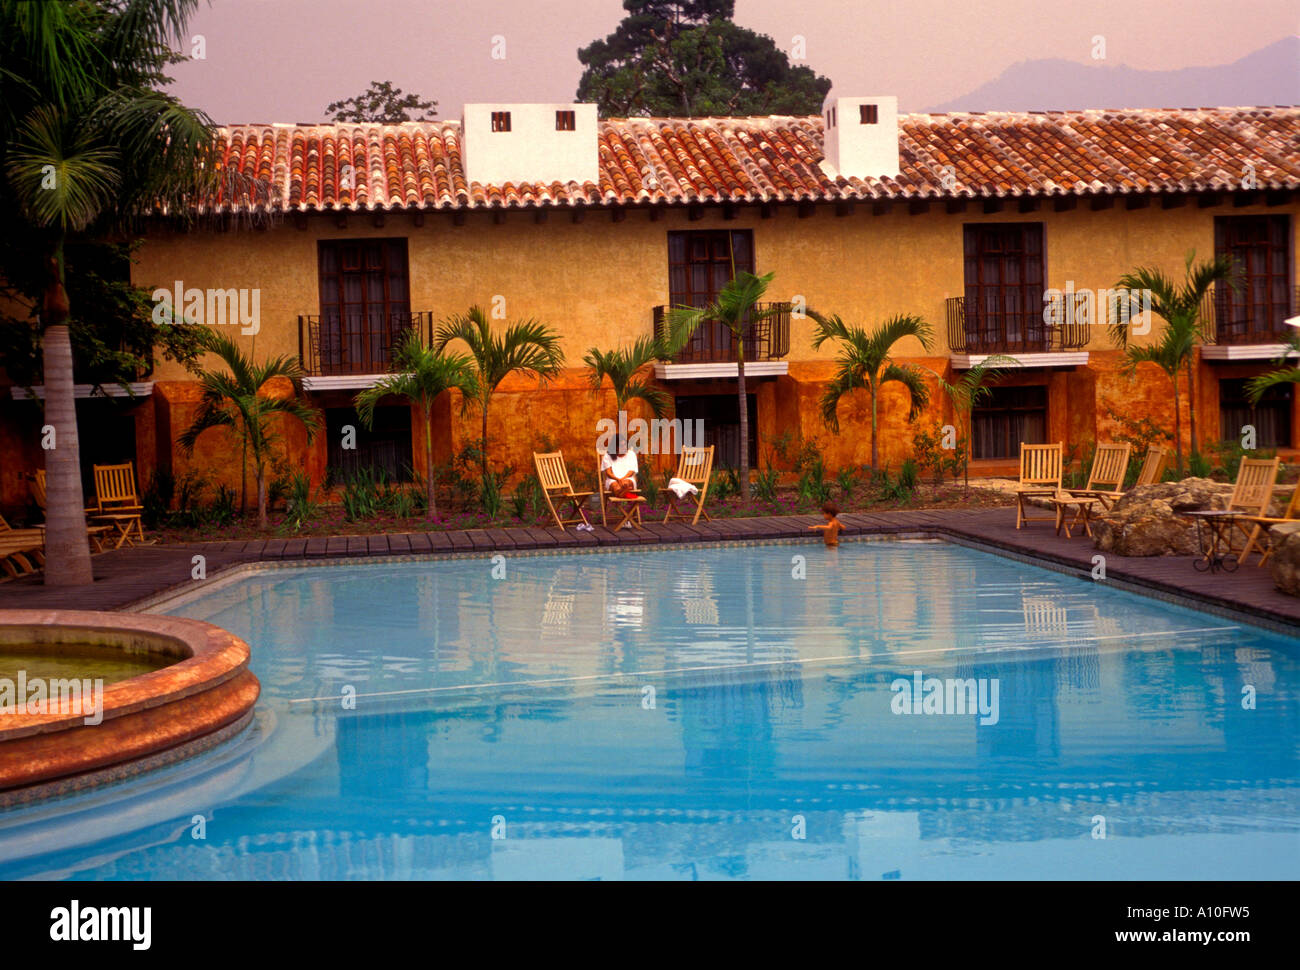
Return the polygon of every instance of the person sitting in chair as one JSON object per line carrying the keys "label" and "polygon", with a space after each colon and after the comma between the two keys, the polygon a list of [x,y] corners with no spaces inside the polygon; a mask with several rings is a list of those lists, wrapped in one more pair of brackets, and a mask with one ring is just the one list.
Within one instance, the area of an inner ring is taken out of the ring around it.
{"label": "person sitting in chair", "polygon": [[630,451],[616,459],[607,454],[601,458],[601,472],[604,477],[604,489],[609,496],[617,498],[637,498],[637,485],[636,476],[638,469],[637,457],[635,451]]}

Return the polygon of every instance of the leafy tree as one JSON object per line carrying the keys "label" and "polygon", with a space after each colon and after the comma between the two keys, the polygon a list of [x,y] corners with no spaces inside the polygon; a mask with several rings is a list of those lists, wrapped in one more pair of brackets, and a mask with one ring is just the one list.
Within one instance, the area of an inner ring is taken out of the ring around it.
{"label": "leafy tree", "polygon": [[[1128,313],[1118,314],[1110,328],[1112,342],[1125,351],[1125,368],[1131,376],[1141,362],[1153,363],[1166,373],[1172,382],[1175,426],[1174,439],[1178,476],[1183,475],[1179,370],[1186,369],[1188,389],[1192,456],[1197,456],[1196,405],[1193,384],[1193,349],[1202,339],[1202,308],[1215,283],[1225,282],[1235,288],[1239,287],[1239,270],[1229,256],[1221,256],[1196,263],[1194,250],[1186,255],[1184,280],[1179,285],[1157,268],[1143,267],[1122,276],[1115,286],[1129,293]],[[1149,292],[1151,311],[1166,323],[1155,343],[1144,346],[1129,346],[1129,320],[1141,308],[1139,296]]]}
{"label": "leafy tree", "polygon": [[930,401],[922,369],[911,365],[895,363],[891,356],[894,344],[907,337],[916,337],[927,351],[931,348],[932,331],[928,323],[914,315],[897,315],[887,320],[873,332],[847,325],[838,315],[827,316],[809,309],[808,315],[816,322],[812,347],[818,349],[829,340],[840,341],[841,347],[835,363],[839,366],[821,401],[823,421],[835,432],[839,432],[838,405],[840,399],[856,390],[867,390],[871,400],[871,468],[874,475],[878,468],[878,399],[881,385],[892,382],[900,383],[909,394],[909,420],[915,419]]}
{"label": "leafy tree", "polygon": [[193,198],[210,192],[220,171],[215,163],[215,128],[207,118],[160,90],[168,80],[163,69],[178,59],[167,43],[181,40],[198,0],[116,0],[112,2],[46,3],[0,0],[0,219],[12,243],[38,256],[42,276],[38,299],[46,422],[56,429],[56,447],[45,453],[48,488],[45,583],[60,586],[88,584],[93,580],[86,533],[73,386],[73,358],[70,321],[80,315],[70,298],[65,247],[70,241],[98,238],[162,204],[174,212],[188,212]]}
{"label": "leafy tree", "polygon": [[479,306],[472,306],[466,314],[453,316],[439,326],[435,341],[435,349],[442,352],[452,340],[461,340],[468,348],[476,366],[477,401],[482,413],[481,472],[485,482],[488,477],[488,415],[491,399],[497,387],[510,374],[517,372],[534,376],[542,383],[558,375],[564,359],[558,333],[543,323],[530,319],[507,325],[502,333],[494,334],[489,318]]}
{"label": "leafy tree", "polygon": [[635,341],[631,347],[615,349],[605,352],[593,346],[584,358],[584,362],[591,370],[590,376],[593,393],[599,392],[606,377],[610,380],[615,394],[617,411],[622,412],[631,400],[643,400],[649,405],[655,417],[660,419],[666,413],[670,399],[666,393],[638,375],[643,369],[667,354],[663,342],[656,338],[645,336]]}
{"label": "leafy tree", "polygon": [[[437,113],[437,101],[420,99],[415,93],[405,94],[388,81],[371,83],[369,88],[358,96],[330,103],[325,110],[333,113],[332,120],[336,122],[369,123],[397,123],[409,121],[432,121]],[[416,112],[418,116],[412,118],[412,112]]]}
{"label": "leafy tree", "polygon": [[832,82],[805,66],[792,66],[787,55],[770,38],[734,24],[734,0],[623,0],[627,15],[612,34],[581,49],[578,56],[585,69],[578,86],[577,100],[597,103],[602,117],[668,115],[694,117],[717,115],[818,114]]}
{"label": "leafy tree", "polygon": [[760,310],[758,306],[775,274],[770,272],[761,277],[741,270],[725,285],[714,302],[703,308],[684,306],[675,307],[668,312],[667,321],[669,336],[664,350],[668,356],[684,345],[699,326],[707,322],[720,323],[731,333],[737,361],[737,390],[739,401],[739,465],[740,493],[746,502],[750,497],[748,439],[748,416],[744,345],[748,332],[755,323],[785,311],[785,307],[775,306]]}
{"label": "leafy tree", "polygon": [[[199,436],[208,428],[221,427],[231,429],[252,456],[256,478],[259,529],[268,528],[266,468],[271,459],[274,440],[268,421],[275,415],[289,415],[304,424],[309,443],[319,427],[319,415],[301,396],[301,367],[295,358],[280,355],[259,365],[231,340],[215,331],[204,331],[204,345],[225,364],[225,370],[200,370],[199,377],[202,396],[195,422],[177,439],[187,453],[192,453]],[[271,397],[266,392],[266,385],[279,378],[288,379],[293,387],[293,397]]]}
{"label": "leafy tree", "polygon": [[358,415],[367,429],[373,426],[374,408],[383,397],[391,395],[401,397],[420,408],[424,421],[427,512],[430,517],[436,517],[436,471],[433,459],[433,405],[442,392],[455,388],[462,392],[462,408],[478,397],[473,361],[465,355],[445,354],[424,345],[417,330],[412,329],[396,347],[390,369],[392,373],[358,394],[355,399]]}

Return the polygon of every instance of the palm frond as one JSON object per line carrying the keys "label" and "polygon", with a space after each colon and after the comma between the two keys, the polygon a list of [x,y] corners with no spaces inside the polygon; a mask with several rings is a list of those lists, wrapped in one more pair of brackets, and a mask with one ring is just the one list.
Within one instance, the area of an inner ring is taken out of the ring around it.
{"label": "palm frond", "polygon": [[910,399],[909,420],[913,420],[923,412],[929,402],[929,391],[923,371],[919,368],[909,365],[903,365],[891,363],[880,373],[879,385],[891,382],[901,383],[908,391]]}

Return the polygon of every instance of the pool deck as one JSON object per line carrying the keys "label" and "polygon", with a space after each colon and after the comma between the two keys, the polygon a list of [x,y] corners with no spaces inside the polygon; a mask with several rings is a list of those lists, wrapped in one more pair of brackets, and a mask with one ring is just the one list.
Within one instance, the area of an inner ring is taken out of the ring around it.
{"label": "pool deck", "polygon": [[[166,594],[194,588],[192,556],[204,555],[208,582],[233,567],[255,563],[400,556],[508,554],[570,548],[632,547],[647,544],[815,538],[809,527],[824,520],[817,515],[728,519],[701,523],[647,523],[643,530],[612,532],[598,525],[593,532],[561,531],[555,528],[511,528],[310,538],[279,538],[134,547],[93,556],[95,582],[91,588],[46,588],[37,576],[0,584],[0,609],[124,610]],[[978,545],[1089,578],[1097,552],[1087,537],[1059,538],[1048,523],[1035,523],[1016,531],[1014,508],[973,510],[908,510],[840,514],[847,536],[927,535]],[[1213,610],[1255,616],[1272,626],[1300,627],[1300,600],[1275,590],[1268,569],[1249,564],[1232,573],[1204,574],[1193,569],[1191,557],[1127,557],[1106,555],[1106,579],[1165,598],[1190,599]]]}

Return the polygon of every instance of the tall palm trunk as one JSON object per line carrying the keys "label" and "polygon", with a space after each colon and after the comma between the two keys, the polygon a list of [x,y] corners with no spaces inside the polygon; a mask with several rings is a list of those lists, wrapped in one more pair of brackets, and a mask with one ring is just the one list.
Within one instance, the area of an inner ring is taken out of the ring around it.
{"label": "tall palm trunk", "polygon": [[1175,408],[1175,432],[1174,436],[1175,444],[1177,473],[1179,478],[1183,478],[1184,470],[1181,431],[1181,409],[1177,367],[1171,376],[1172,377]]}
{"label": "tall palm trunk", "polygon": [[436,490],[434,474],[432,435],[432,421],[433,401],[429,400],[424,403],[425,441],[426,475],[426,515],[430,518],[436,518],[437,513],[436,504]]}
{"label": "tall palm trunk", "polygon": [[45,397],[45,422],[54,428],[54,447],[46,451],[47,505],[45,544],[45,584],[52,586],[88,585],[94,581],[86,529],[75,405],[72,347],[67,322],[70,310],[63,279],[62,247],[60,243],[55,246],[49,261],[49,278],[44,298],[43,313],[45,327],[42,344]]}
{"label": "tall palm trunk", "polygon": [[480,441],[481,457],[481,474],[483,479],[486,480],[488,472],[488,455],[487,451],[488,431],[488,417],[489,399],[484,396],[482,407],[482,432]]}
{"label": "tall palm trunk", "polygon": [[871,398],[871,468],[873,479],[876,474],[878,467],[878,408],[877,401],[878,389],[873,381],[870,386]]}
{"label": "tall palm trunk", "polygon": [[738,340],[737,362],[738,366],[738,386],[740,434],[739,451],[740,475],[740,492],[742,500],[747,502],[750,498],[748,440],[748,414],[746,382],[744,368],[743,342]]}
{"label": "tall palm trunk", "polygon": [[1196,400],[1194,380],[1194,372],[1192,356],[1190,352],[1186,362],[1187,369],[1189,402],[1189,418],[1191,439],[1190,450],[1191,457],[1195,458],[1198,454],[1196,411]]}

